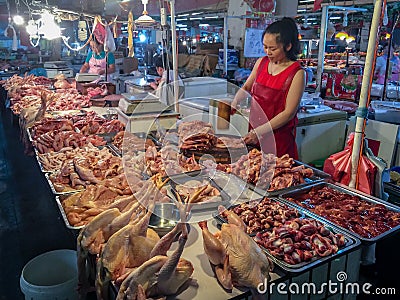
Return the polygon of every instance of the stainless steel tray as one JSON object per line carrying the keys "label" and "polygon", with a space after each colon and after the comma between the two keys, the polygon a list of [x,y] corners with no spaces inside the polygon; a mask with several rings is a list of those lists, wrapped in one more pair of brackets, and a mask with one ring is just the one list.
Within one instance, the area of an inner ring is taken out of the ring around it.
{"label": "stainless steel tray", "polygon": [[41,172],[46,173],[52,173],[56,171],[57,170],[45,170],[42,163],[40,159],[40,155],[48,155],[48,153],[46,153],[40,154],[37,150],[36,148],[32,148],[34,149],[36,159],[38,163],[39,167],[41,171]]}
{"label": "stainless steel tray", "polygon": [[204,172],[207,172],[208,176],[226,193],[230,196],[232,204],[238,204],[246,202],[252,200],[256,200],[260,201],[264,196],[249,188],[246,182],[241,179],[233,174],[229,174],[218,170],[212,171],[205,169]]}
{"label": "stainless steel tray", "polygon": [[[161,144],[155,137],[150,134],[149,134],[142,132],[139,132],[135,133],[131,133],[144,140],[148,139],[152,141],[157,149],[158,150],[160,149],[161,145]],[[118,156],[122,157],[123,153],[122,149],[117,148],[112,142],[112,139],[111,141],[107,143],[107,146]],[[139,152],[141,151],[145,151],[146,150],[140,149],[139,150],[129,149],[131,150]]]}
{"label": "stainless steel tray", "polygon": [[[282,260],[272,255],[269,250],[262,246],[258,244],[259,246],[266,254],[271,261],[285,272],[291,274],[296,274],[304,272],[319,265],[337,258],[357,248],[361,245],[360,241],[346,231],[334,225],[319,217],[312,214],[306,210],[291,204],[282,200],[278,198],[269,198],[272,200],[279,202],[288,206],[289,207],[297,209],[302,216],[300,218],[314,219],[320,222],[335,234],[340,233],[345,237],[345,245],[341,248],[335,253],[324,257],[313,257],[310,261],[297,264],[293,265],[289,264]],[[223,218],[216,218],[220,224]],[[259,231],[261,232],[269,231],[273,229],[273,226],[268,230]]]}
{"label": "stainless steel tray", "polygon": [[[299,215],[298,218],[304,218],[304,216],[303,211],[298,209],[297,207],[295,208],[289,204],[285,203],[277,198],[268,197],[264,197],[269,199],[273,202],[277,202],[280,205],[282,209],[285,209],[285,206],[289,208],[293,208],[298,211]],[[224,223],[228,223],[228,221],[224,218],[223,218],[218,212],[213,215],[217,222],[221,224]],[[248,233],[248,235],[253,236],[254,236],[259,232],[263,233],[262,232],[270,231],[274,228],[272,227],[271,227],[267,229],[265,228],[261,230]],[[243,203],[255,203],[255,205],[258,205],[264,198],[263,196],[262,199],[252,200]],[[233,209],[241,204],[237,204],[230,207],[229,206],[229,210]]]}
{"label": "stainless steel tray", "polygon": [[113,155],[118,157],[122,157],[122,154],[120,150],[111,143],[109,143],[104,146],[109,149]]}
{"label": "stainless steel tray", "polygon": [[167,184],[168,195],[173,199],[177,200],[174,190],[176,191],[176,186],[182,184],[191,180],[196,180],[201,181],[205,180],[209,182],[209,184],[217,189],[220,193],[220,201],[214,201],[210,202],[200,203],[193,204],[191,211],[194,212],[198,211],[213,210],[217,209],[218,205],[229,206],[230,204],[230,200],[231,200],[230,196],[226,193],[209,177],[208,177],[206,173],[199,171],[194,171],[192,172],[170,176],[169,175],[170,180]]}
{"label": "stainless steel tray", "polygon": [[61,202],[64,200],[60,198],[66,198],[66,195],[60,196],[61,195],[57,195],[55,198],[62,217],[65,224],[68,229],[75,230],[79,230],[83,228],[84,226],[84,225],[76,227],[72,226],[69,222],[63,207]]}
{"label": "stainless steel tray", "polygon": [[358,196],[361,200],[372,203],[384,205],[387,209],[396,212],[400,212],[400,208],[394,205],[382,200],[375,197],[370,196],[359,191],[350,189],[349,187],[344,186],[330,183],[326,182],[319,182],[307,186],[297,190],[293,191],[280,195],[280,197],[283,201],[296,207],[299,209],[302,209],[306,211],[311,215],[321,219],[354,236],[358,238],[361,242],[365,244],[374,243],[383,238],[393,234],[400,229],[400,225],[394,227],[372,238],[367,238],[360,235],[350,230],[339,225],[334,222],[315,213],[299,205],[288,200],[287,197],[295,198],[297,195],[306,193],[314,187],[329,187],[340,192],[354,196]]}
{"label": "stainless steel tray", "polygon": [[50,175],[54,173],[45,173],[46,180],[47,180],[51,190],[55,195],[66,195],[71,194],[82,191],[85,189],[73,190],[63,192],[59,192],[55,190],[53,183],[50,179]]}
{"label": "stainless steel tray", "polygon": [[31,131],[31,127],[28,127],[26,130],[28,138],[31,143],[33,142],[33,139]]}
{"label": "stainless steel tray", "polygon": [[[277,258],[271,254],[267,249],[260,245],[260,247],[272,261],[284,271],[292,274],[301,273],[316,267],[317,266],[342,256],[349,252],[354,250],[360,246],[360,241],[351,235],[344,231],[338,228],[330,226],[330,223],[326,223],[320,219],[313,217],[312,218],[317,220],[323,223],[327,227],[335,234],[339,233],[344,235],[345,239],[345,245],[341,248],[334,254],[329,255],[324,257],[316,257],[312,258],[310,262],[303,262],[299,264],[293,265],[289,264],[284,261]],[[306,214],[307,218],[309,216]]]}
{"label": "stainless steel tray", "polygon": [[250,188],[262,195],[270,197],[278,196],[284,193],[294,190],[296,190],[305,186],[319,182],[321,182],[331,177],[330,175],[322,171],[296,160],[294,160],[294,167],[302,165],[304,165],[304,167],[312,169],[314,173],[314,175],[309,178],[304,178],[305,182],[301,184],[289,187],[282,189],[271,191],[264,190],[264,189],[253,184],[249,183],[247,183]]}
{"label": "stainless steel tray", "polygon": [[38,162],[39,167],[42,172],[45,172],[41,163],[39,157],[39,153],[35,147],[32,147],[35,154],[36,161]]}

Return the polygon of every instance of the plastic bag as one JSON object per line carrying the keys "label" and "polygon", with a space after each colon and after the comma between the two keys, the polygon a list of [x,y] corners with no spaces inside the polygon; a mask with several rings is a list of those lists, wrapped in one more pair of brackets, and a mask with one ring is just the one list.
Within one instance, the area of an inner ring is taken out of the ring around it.
{"label": "plastic bag", "polygon": [[106,24],[105,29],[105,35],[104,46],[104,50],[107,52],[113,52],[117,49],[116,48],[114,40],[113,35],[110,28],[108,24]]}
{"label": "plastic bag", "polygon": [[[343,184],[348,185],[351,179],[351,161],[352,151],[354,140],[354,133],[349,135],[349,137],[345,149],[342,151],[331,155],[324,163],[323,171],[331,175],[333,180]],[[377,166],[371,162],[371,161],[365,154],[366,151],[364,150],[362,154],[361,161],[358,172],[358,176],[359,176],[357,189],[365,193],[372,195],[374,194],[375,184],[375,178],[377,171]],[[364,143],[364,149],[368,149],[367,148],[366,143]]]}
{"label": "plastic bag", "polygon": [[11,50],[13,51],[17,51],[18,47],[18,41],[15,28],[14,28],[12,24],[8,24],[8,25],[4,32],[4,36],[10,38],[12,38],[12,45]]}
{"label": "plastic bag", "polygon": [[385,161],[379,157],[378,157],[373,154],[371,149],[366,146],[365,153],[369,160],[377,167],[377,171],[375,179],[374,194],[377,197],[384,200],[387,200],[389,196],[388,194],[384,192],[384,187],[383,183],[385,182],[389,182],[390,180],[389,170]]}

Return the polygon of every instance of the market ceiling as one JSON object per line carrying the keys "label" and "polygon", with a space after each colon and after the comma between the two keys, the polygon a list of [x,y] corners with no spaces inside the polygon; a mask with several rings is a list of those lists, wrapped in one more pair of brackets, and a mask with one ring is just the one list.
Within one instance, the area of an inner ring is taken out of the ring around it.
{"label": "market ceiling", "polygon": [[[131,9],[134,16],[140,16],[143,11],[143,5],[141,0],[123,0],[125,1],[107,0],[102,1],[96,0],[64,0],[30,1],[28,0],[29,5],[33,3],[45,5],[47,1],[49,6],[53,6],[63,10],[69,10],[77,13],[81,13],[105,15],[126,15]],[[197,10],[214,11],[226,11],[229,0],[175,0],[175,9],[176,13],[188,12]],[[164,5],[168,1],[160,0],[148,0],[147,9],[149,15],[160,15],[160,4]],[[24,1],[12,0],[8,0],[12,14],[16,12],[16,3],[19,3],[19,11],[28,13]],[[5,13],[7,10],[2,8],[6,6],[6,0],[0,0],[1,13]]]}

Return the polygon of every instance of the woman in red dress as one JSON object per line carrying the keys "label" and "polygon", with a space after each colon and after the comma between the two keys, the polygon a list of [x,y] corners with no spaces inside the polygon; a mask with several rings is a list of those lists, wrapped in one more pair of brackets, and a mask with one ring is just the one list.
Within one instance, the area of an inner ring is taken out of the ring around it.
{"label": "woman in red dress", "polygon": [[305,72],[296,58],[299,51],[298,29],[293,19],[289,18],[284,18],[273,23],[266,28],[263,34],[263,45],[266,56],[258,59],[250,75],[232,103],[233,109],[248,91],[252,97],[249,121],[251,130],[244,138],[246,144],[255,144],[259,142],[263,153],[274,153],[279,157],[285,154],[297,159],[298,155],[295,139],[295,133],[297,121],[297,111],[305,86]]}

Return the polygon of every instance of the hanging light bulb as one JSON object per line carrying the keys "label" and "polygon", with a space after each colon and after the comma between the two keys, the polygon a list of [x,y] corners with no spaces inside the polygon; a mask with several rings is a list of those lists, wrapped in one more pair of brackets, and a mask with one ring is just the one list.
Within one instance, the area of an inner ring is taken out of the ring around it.
{"label": "hanging light bulb", "polygon": [[32,37],[36,37],[38,34],[38,28],[36,22],[32,19],[28,21],[28,25],[26,26],[26,30],[28,34]]}
{"label": "hanging light bulb", "polygon": [[38,30],[39,35],[40,34],[44,36],[42,37],[49,40],[52,40],[61,37],[61,31],[60,27],[56,23],[54,19],[54,17],[49,11],[45,10],[44,11],[40,20],[40,26]]}
{"label": "hanging light bulb", "polygon": [[13,17],[13,21],[16,25],[20,25],[24,24],[24,20],[22,16],[18,15],[16,15]]}
{"label": "hanging light bulb", "polygon": [[135,19],[135,24],[145,26],[150,26],[155,24],[156,22],[153,18],[148,15],[147,8],[148,0],[142,0],[142,4],[144,5],[144,9],[142,15],[136,21]]}

